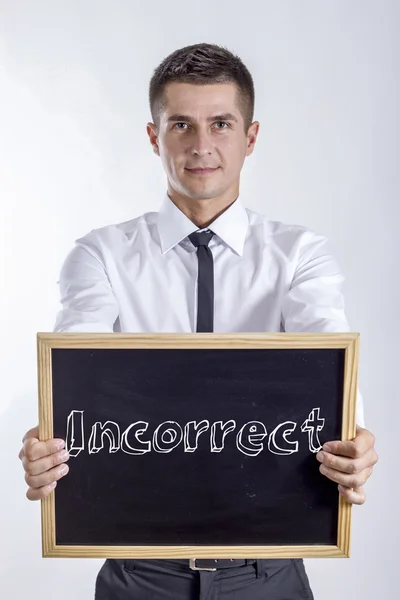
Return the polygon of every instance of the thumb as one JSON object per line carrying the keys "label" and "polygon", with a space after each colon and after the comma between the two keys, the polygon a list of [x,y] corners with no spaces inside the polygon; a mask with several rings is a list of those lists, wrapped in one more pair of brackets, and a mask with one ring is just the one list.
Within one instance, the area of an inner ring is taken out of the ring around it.
{"label": "thumb", "polygon": [[32,428],[26,432],[22,440],[22,444],[23,443],[29,438],[34,438],[38,440],[39,442],[39,426],[37,425],[36,427]]}

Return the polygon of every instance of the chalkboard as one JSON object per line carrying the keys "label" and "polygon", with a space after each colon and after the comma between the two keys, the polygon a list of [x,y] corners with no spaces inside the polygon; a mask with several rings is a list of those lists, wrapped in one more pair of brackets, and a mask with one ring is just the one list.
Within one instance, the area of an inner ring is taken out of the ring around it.
{"label": "chalkboard", "polygon": [[70,453],[69,474],[59,481],[55,491],[43,503],[43,522],[44,556],[183,557],[349,556],[350,506],[339,496],[337,485],[322,475],[315,455],[325,441],[354,437],[358,334],[278,334],[187,334],[183,335],[85,334],[39,334],[39,381],[48,382],[38,390],[43,438],[62,437]]}

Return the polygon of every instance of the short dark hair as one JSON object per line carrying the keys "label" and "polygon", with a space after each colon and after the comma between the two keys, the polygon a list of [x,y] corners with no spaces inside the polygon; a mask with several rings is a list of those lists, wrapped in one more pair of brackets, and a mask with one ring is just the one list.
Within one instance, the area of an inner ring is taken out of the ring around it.
{"label": "short dark hair", "polygon": [[200,43],[181,48],[168,55],[155,70],[151,78],[149,88],[149,100],[152,119],[158,131],[160,120],[160,116],[165,109],[166,103],[164,92],[166,85],[171,82],[180,82],[198,85],[225,83],[235,83],[237,87],[237,105],[242,114],[246,133],[253,120],[255,96],[253,78],[249,71],[240,58],[223,46],[206,43]]}

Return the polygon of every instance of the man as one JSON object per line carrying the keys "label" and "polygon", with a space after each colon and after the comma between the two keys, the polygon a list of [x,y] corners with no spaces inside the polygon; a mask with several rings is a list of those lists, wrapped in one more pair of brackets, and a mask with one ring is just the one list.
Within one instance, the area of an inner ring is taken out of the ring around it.
{"label": "man", "polygon": [[[60,285],[62,309],[57,316],[55,331],[106,332],[183,332],[204,331],[227,332],[277,331],[340,332],[351,330],[344,314],[341,286],[343,278],[328,250],[327,239],[303,227],[270,221],[262,215],[244,207],[239,196],[240,174],[245,157],[253,152],[260,124],[253,121],[254,87],[251,75],[240,59],[225,48],[210,44],[197,44],[177,50],[165,59],[155,71],[151,80],[149,98],[153,122],[146,125],[152,149],[161,159],[169,183],[160,212],[149,212],[127,222],[95,230],[78,240],[61,268]],[[220,598],[235,600],[268,598],[272,600],[313,598],[302,560],[277,559],[273,560],[236,560],[196,561],[194,570],[187,560],[106,560],[96,582],[96,600]],[[361,505],[365,500],[364,486],[377,460],[373,435],[364,428],[362,397],[358,394],[356,439],[348,442],[331,441],[317,456],[322,474],[338,483],[339,489],[348,502]],[[27,497],[35,501],[48,495],[69,469],[63,439],[40,442],[36,428],[25,434],[20,454],[28,483]]]}

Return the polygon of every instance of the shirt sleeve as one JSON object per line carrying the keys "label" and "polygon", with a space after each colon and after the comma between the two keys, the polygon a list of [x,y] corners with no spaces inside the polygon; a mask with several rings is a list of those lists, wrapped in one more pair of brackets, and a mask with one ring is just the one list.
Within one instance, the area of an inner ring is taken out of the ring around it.
{"label": "shirt sleeve", "polygon": [[[294,274],[289,288],[282,301],[282,325],[285,331],[300,332],[350,332],[351,330],[345,314],[345,304],[342,289],[344,278],[339,266],[331,254],[328,239],[309,230],[305,230],[299,241],[293,249]],[[356,423],[365,428],[363,398],[358,387],[357,396]]]}
{"label": "shirt sleeve", "polygon": [[60,300],[62,307],[57,315],[54,328],[54,332],[80,332],[87,333],[96,332],[105,333],[114,331],[114,325],[119,313],[117,303],[102,260],[94,244],[86,243],[78,239],[75,246],[68,254],[61,268],[59,280]]}

